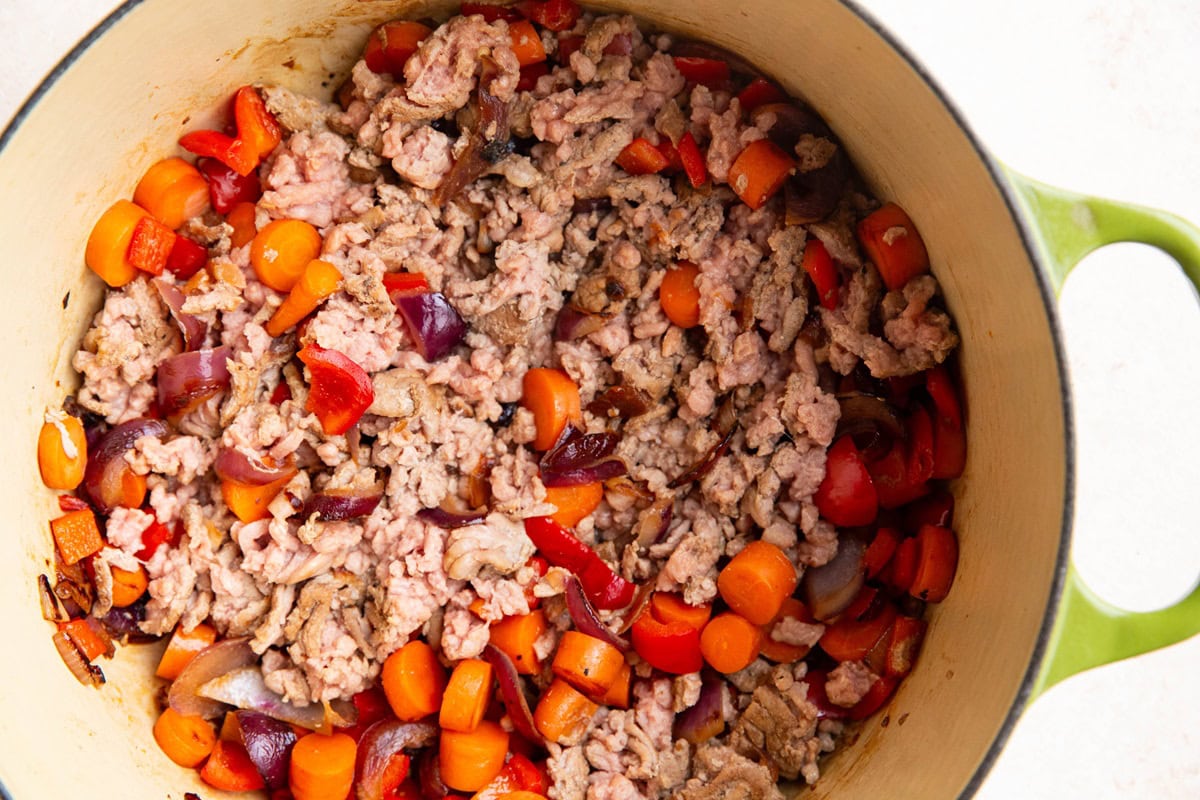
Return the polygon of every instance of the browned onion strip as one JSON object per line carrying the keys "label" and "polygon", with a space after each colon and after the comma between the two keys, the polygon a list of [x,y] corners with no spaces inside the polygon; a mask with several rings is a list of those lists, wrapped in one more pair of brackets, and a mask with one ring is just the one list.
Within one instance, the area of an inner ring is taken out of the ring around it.
{"label": "browned onion strip", "polygon": [[727,398],[718,411],[713,429],[722,437],[697,464],[683,474],[666,485],[671,489],[677,489],[693,481],[698,480],[710,471],[717,461],[728,451],[737,428],[732,398]]}
{"label": "browned onion strip", "polygon": [[99,687],[106,682],[103,673],[99,666],[89,663],[83,652],[65,632],[60,630],[53,634],[52,640],[60,656],[71,672],[81,684]]}
{"label": "browned onion strip", "polygon": [[156,376],[159,408],[168,419],[176,419],[193,410],[201,403],[214,395],[227,389],[231,381],[227,363],[230,353],[229,348],[223,345],[212,349],[204,349],[182,353],[166,359],[159,365]]}
{"label": "browned onion strip", "polygon": [[674,726],[674,735],[696,745],[723,733],[725,726],[724,706],[730,690],[724,679],[713,673],[704,672],[700,696],[696,704],[678,714]]}
{"label": "browned onion strip", "polygon": [[619,437],[613,433],[584,434],[577,429],[569,426],[554,447],[543,455],[539,463],[540,477],[546,487],[557,487],[578,485],[611,479],[625,474],[627,469],[623,461],[613,456],[619,442]]}
{"label": "browned onion strip", "polygon": [[147,436],[163,436],[167,431],[167,425],[162,420],[139,418],[122,423],[103,434],[89,450],[83,485],[84,491],[102,513],[106,513],[121,501],[124,495],[124,478],[132,470],[125,458],[125,453],[132,448],[138,439]]}
{"label": "browned onion strip", "polygon": [[382,483],[377,483],[365,491],[350,489],[327,489],[313,494],[305,504],[302,516],[306,519],[315,513],[324,521],[336,521],[353,519],[370,515],[382,500],[383,488]]}
{"label": "browned onion strip", "polygon": [[486,518],[486,511],[475,509],[467,511],[457,511],[446,508],[446,501],[443,501],[443,506],[422,509],[417,512],[418,517],[438,527],[450,530],[482,523]]}
{"label": "browned onion strip", "polygon": [[665,497],[657,500],[640,516],[635,528],[636,540],[640,546],[647,547],[660,541],[668,529],[673,518],[674,497]]}
{"label": "browned onion strip", "polygon": [[482,655],[483,659],[489,662],[495,671],[501,698],[514,729],[531,742],[539,746],[543,745],[543,738],[537,730],[528,702],[523,691],[521,679],[511,658],[501,650],[489,643],[485,648]]}
{"label": "browned onion strip", "polygon": [[500,73],[499,65],[489,56],[481,56],[481,72],[474,102],[478,122],[471,134],[467,147],[455,162],[433,193],[433,202],[439,206],[454,198],[468,185],[481,176],[493,165],[504,159],[511,152],[509,113],[509,104],[498,99],[490,91],[493,82]]}
{"label": "browned onion strip", "polygon": [[179,327],[184,338],[185,350],[190,351],[195,350],[203,344],[207,333],[207,325],[200,319],[183,311],[183,306],[186,300],[185,296],[178,288],[162,278],[157,278],[152,281],[162,300],[168,307],[172,317]]}
{"label": "browned onion strip", "polygon": [[223,446],[219,451],[213,466],[216,473],[221,479],[249,485],[264,485],[272,482],[295,470],[289,463],[269,467],[257,454],[246,451],[240,448]]}
{"label": "browned onion strip", "polygon": [[601,314],[590,312],[573,305],[568,304],[564,306],[557,316],[553,338],[557,341],[567,341],[578,339],[600,330],[608,322],[610,315]]}
{"label": "browned onion strip", "polygon": [[639,416],[648,412],[654,403],[648,392],[638,388],[623,386],[612,386],[599,395],[587,406],[587,410],[598,417],[607,418],[620,418],[627,419]]}
{"label": "browned onion strip", "polygon": [[200,688],[214,679],[239,669],[251,666],[257,662],[257,656],[250,647],[248,637],[241,637],[217,642],[203,650],[190,661],[171,685],[168,698],[169,705],[181,714],[202,716],[209,719],[217,718],[227,709],[226,704],[199,695]]}
{"label": "browned onion strip", "polygon": [[356,800],[385,800],[393,795],[385,792],[385,777],[393,757],[407,751],[427,747],[433,743],[438,733],[437,725],[427,722],[403,722],[395,718],[379,720],[364,731],[358,743],[355,772],[357,789]]}
{"label": "browned onion strip", "polygon": [[65,622],[67,618],[60,605],[51,587],[48,576],[41,573],[38,577],[38,591],[40,604],[43,617],[46,621],[55,622]]}
{"label": "browned onion strip", "polygon": [[842,393],[837,396],[841,412],[838,423],[835,438],[847,434],[854,436],[861,451],[878,446],[885,452],[894,440],[905,438],[905,425],[898,412],[886,401],[876,396],[857,391]]}
{"label": "browned onion strip", "polygon": [[624,612],[622,624],[617,631],[622,634],[628,632],[649,603],[654,591],[655,579],[645,581],[639,586],[633,600]]}
{"label": "browned onion strip", "polygon": [[822,566],[809,568],[803,575],[803,588],[807,606],[816,619],[824,621],[834,617],[850,605],[861,589],[865,580],[864,558],[866,546],[860,537],[842,534],[839,539],[837,552],[832,560]]}
{"label": "browned onion strip", "polygon": [[602,622],[593,606],[586,596],[576,575],[568,575],[565,582],[565,592],[567,608],[572,621],[580,632],[613,645],[623,652],[628,651],[630,644],[622,637],[614,633]]}

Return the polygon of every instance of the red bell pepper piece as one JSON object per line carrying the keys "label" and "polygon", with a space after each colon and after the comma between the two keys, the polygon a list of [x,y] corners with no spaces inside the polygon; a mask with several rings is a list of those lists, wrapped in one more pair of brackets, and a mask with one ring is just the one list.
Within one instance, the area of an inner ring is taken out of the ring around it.
{"label": "red bell pepper piece", "polygon": [[892,291],[900,289],[912,278],[929,270],[929,259],[924,242],[914,223],[904,210],[894,203],[888,203],[861,220],[857,227],[858,238],[871,261],[875,264],[887,288]]}
{"label": "red bell pepper piece", "polygon": [[165,270],[186,281],[207,264],[208,256],[207,249],[195,241],[179,234],[175,240],[166,261]]}
{"label": "red bell pepper piece", "polygon": [[173,547],[177,544],[180,538],[180,532],[178,527],[173,531],[156,519],[143,531],[141,538],[143,546],[134,556],[141,561],[147,561],[151,558],[161,545],[166,544]]}
{"label": "red bell pepper piece", "polygon": [[929,491],[928,481],[932,477],[934,457],[933,450],[933,428],[928,413],[918,404],[908,418],[908,442],[897,440],[884,456],[868,465],[880,506],[886,509],[894,509],[925,496]]}
{"label": "red bell pepper piece", "polygon": [[885,661],[886,674],[895,677],[903,677],[910,672],[914,664],[927,628],[927,623],[920,619],[907,616],[899,616],[893,624],[889,637]]}
{"label": "red bell pepper piece", "polygon": [[385,273],[382,278],[385,289],[390,297],[393,293],[410,294],[417,294],[429,292],[430,288],[427,280],[423,273],[406,273]]}
{"label": "red bell pepper piece", "polygon": [[900,679],[889,675],[878,676],[859,703],[847,710],[845,717],[852,720],[861,720],[869,717],[881,708],[891,696],[900,683]]}
{"label": "red bell pepper piece", "polygon": [[873,586],[867,585],[862,587],[857,595],[838,617],[838,621],[861,621],[871,616],[871,612],[876,609],[876,602],[879,597],[879,590]]}
{"label": "red bell pepper piece", "polygon": [[549,65],[544,61],[540,61],[520,68],[520,75],[518,83],[516,87],[517,91],[531,91],[535,89],[538,79],[550,72]]}
{"label": "red bell pepper piece", "polygon": [[948,372],[944,367],[938,366],[926,371],[926,388],[933,402],[933,478],[950,479],[960,476],[965,465],[966,453],[966,441],[961,408],[958,392]]}
{"label": "red bell pepper piece", "polygon": [[703,665],[703,658],[700,648],[700,630],[681,621],[663,622],[656,618],[648,606],[637,619],[631,629],[631,638],[634,649],[648,664],[670,674],[686,674],[699,671]]}
{"label": "red bell pepper piece", "polygon": [[381,687],[376,686],[357,693],[350,699],[358,712],[358,719],[354,725],[340,730],[358,741],[367,728],[378,721],[392,716],[392,710]]}
{"label": "red bell pepper piece", "polygon": [[883,571],[894,555],[902,538],[900,532],[890,527],[880,527],[871,543],[866,550],[863,558],[867,579],[873,578]]}
{"label": "red bell pepper piece", "polygon": [[641,175],[657,173],[666,168],[669,162],[665,155],[645,138],[640,137],[635,139],[620,152],[614,161],[627,172],[632,175]]}
{"label": "red bell pepper piece", "polygon": [[271,153],[282,140],[282,128],[267,108],[257,89],[251,86],[242,86],[234,95],[234,110],[237,132],[237,138],[242,140],[256,155],[259,161]]}
{"label": "red bell pepper piece", "polygon": [[924,525],[918,532],[916,539],[916,567],[908,590],[911,595],[927,602],[941,602],[948,594],[956,572],[958,557],[958,544],[956,535],[952,529],[931,525]]}
{"label": "red bell pepper piece", "polygon": [[359,365],[340,352],[309,343],[296,354],[310,371],[310,388],[306,409],[316,414],[326,435],[339,435],[344,433],[358,421],[374,399],[373,385],[369,376]]}
{"label": "red bell pepper piece", "polygon": [[788,98],[777,86],[761,77],[756,78],[737,95],[742,111],[747,114],[759,106],[771,103],[783,102]]}
{"label": "red bell pepper piece", "polygon": [[720,60],[699,57],[677,56],[673,59],[676,67],[686,80],[713,88],[722,86],[730,80],[730,69],[727,62]]}
{"label": "red bell pepper piece", "polygon": [[516,5],[517,9],[528,19],[551,31],[560,32],[573,28],[582,13],[580,6],[571,0],[524,0]]}
{"label": "red bell pepper piece", "polygon": [[881,576],[885,583],[902,592],[907,592],[912,584],[916,573],[918,545],[914,536],[901,540],[890,563]]}
{"label": "red bell pepper piece", "polygon": [[364,59],[368,68],[376,74],[390,74],[398,80],[402,80],[405,65],[410,56],[415,53],[421,42],[433,32],[429,27],[418,22],[406,20],[393,20],[380,25],[370,34],[364,53]]}
{"label": "red bell pepper piece", "polygon": [[839,661],[857,661],[863,659],[890,630],[898,614],[895,607],[888,602],[877,616],[865,620],[843,619],[827,627],[818,643],[827,654]]}
{"label": "red bell pepper piece", "polygon": [[906,506],[904,510],[904,529],[914,534],[925,524],[949,527],[953,524],[954,496],[945,490],[939,490]]}
{"label": "red bell pepper piece", "polygon": [[827,453],[826,474],[813,498],[821,516],[838,526],[850,527],[870,524],[876,517],[879,505],[874,484],[860,453],[851,436],[844,435],[835,441]]}
{"label": "red bell pepper piece", "polygon": [[292,393],[290,387],[286,381],[281,380],[276,386],[270,395],[269,402],[276,406],[281,405],[284,401],[292,398]]}
{"label": "red bell pepper piece", "polygon": [[255,203],[261,196],[261,185],[257,174],[252,172],[244,176],[239,174],[219,160],[212,158],[202,158],[197,161],[197,167],[208,182],[211,205],[219,214],[227,214],[240,203],[245,202]]}
{"label": "red bell pepper piece", "polygon": [[239,175],[246,176],[254,171],[260,160],[254,146],[242,140],[214,130],[201,130],[188,133],[179,139],[179,144],[185,149],[201,157],[212,157],[229,167]]}
{"label": "red bell pepper piece", "polygon": [[708,180],[708,173],[705,158],[691,132],[686,132],[680,139],[677,150],[682,167],[689,181],[694,188],[699,188]]}
{"label": "red bell pepper piece", "polygon": [[523,18],[517,7],[484,2],[463,2],[460,7],[460,14],[464,16],[481,15],[488,22],[494,22],[498,20],[504,20],[508,22],[518,21]]}
{"label": "red bell pepper piece", "polygon": [[566,569],[576,574],[585,593],[594,606],[600,609],[614,610],[626,607],[632,601],[635,590],[634,585],[615,573],[592,549],[578,539],[572,532],[548,517],[535,517],[525,519],[525,531],[535,546],[550,564]]}
{"label": "red bell pepper piece", "polygon": [[802,258],[802,267],[814,284],[820,304],[824,307],[831,310],[837,307],[839,296],[839,282],[837,270],[831,257],[822,242],[814,237],[807,240]]}
{"label": "red bell pepper piece", "polygon": [[127,254],[128,261],[139,269],[152,275],[161,275],[166,266],[177,236],[171,229],[152,217],[147,216],[140,218],[134,228]]}
{"label": "red bell pepper piece", "polygon": [[569,64],[570,56],[575,52],[581,49],[586,37],[579,35],[567,35],[558,37],[558,43],[555,56],[557,62],[562,65]]}

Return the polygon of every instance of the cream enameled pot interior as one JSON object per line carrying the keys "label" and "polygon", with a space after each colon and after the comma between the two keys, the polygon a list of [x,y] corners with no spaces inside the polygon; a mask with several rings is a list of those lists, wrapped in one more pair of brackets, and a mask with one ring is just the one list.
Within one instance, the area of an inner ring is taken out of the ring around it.
{"label": "cream enameled pot interior", "polygon": [[[934,610],[923,656],[884,717],[871,720],[856,741],[826,764],[824,778],[810,798],[952,798],[964,791],[1006,726],[1040,639],[1059,563],[1067,477],[1063,396],[1051,321],[1018,225],[984,160],[939,97],[905,59],[853,11],[832,0],[780,3],[775,0],[644,0],[595,3],[739,51],[823,113],[877,193],[906,207],[921,229],[963,340],[961,356],[969,408],[969,461],[956,489],[962,552],[958,579],[949,600]],[[128,648],[104,668],[110,683],[100,691],[80,686],[60,661],[38,607],[35,579],[53,560],[47,520],[58,512],[53,495],[39,484],[34,449],[42,408],[57,405],[75,386],[69,360],[101,298],[101,285],[83,266],[83,245],[93,222],[112,201],[129,195],[147,165],[174,152],[180,133],[209,124],[234,87],[251,82],[273,82],[328,96],[343,78],[372,25],[393,16],[436,16],[447,4],[316,0],[210,0],[202,5],[146,0],[118,12],[123,15],[86,46],[21,120],[0,155],[0,264],[11,292],[0,326],[7,349],[0,456],[8,468],[0,493],[7,520],[0,561],[0,602],[7,628],[0,702],[7,720],[0,749],[0,780],[15,800],[76,796],[95,798],[180,798],[190,790],[207,799],[220,795],[162,757],[152,739],[157,648]]]}

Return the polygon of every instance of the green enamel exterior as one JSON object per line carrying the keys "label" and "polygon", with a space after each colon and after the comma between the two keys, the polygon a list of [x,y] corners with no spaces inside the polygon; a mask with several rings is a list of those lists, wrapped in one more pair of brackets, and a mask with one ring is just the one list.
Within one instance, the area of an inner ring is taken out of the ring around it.
{"label": "green enamel exterior", "polygon": [[[1056,294],[1060,293],[1066,277],[1082,258],[1101,246],[1117,242],[1139,242],[1157,247],[1173,257],[1196,287],[1200,288],[1200,229],[1175,215],[1134,205],[1067,192],[1007,171],[1008,177],[1038,233],[1043,266]],[[1153,612],[1129,612],[1103,601],[1083,583],[1072,563],[1069,568],[1048,651],[1033,690],[1033,698],[1061,680],[1084,670],[1141,654],[1182,641],[1200,631],[1200,583],[1179,603]]]}

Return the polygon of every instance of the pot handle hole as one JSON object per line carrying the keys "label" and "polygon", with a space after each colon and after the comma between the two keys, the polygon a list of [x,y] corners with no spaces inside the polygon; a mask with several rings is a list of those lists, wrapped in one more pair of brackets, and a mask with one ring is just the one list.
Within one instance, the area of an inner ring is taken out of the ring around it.
{"label": "pot handle hole", "polygon": [[[1043,268],[1057,296],[1069,272],[1087,255],[1103,245],[1120,242],[1137,242],[1157,247],[1175,259],[1192,283],[1200,290],[1200,229],[1183,219],[1164,212],[1135,205],[1073,193],[1032,180],[1008,170],[1007,175],[1040,235]],[[1077,672],[1168,646],[1200,633],[1200,584],[1175,605],[1149,612],[1131,612],[1106,603],[1085,585],[1072,563],[1069,568],[1056,621],[1033,696]]]}

